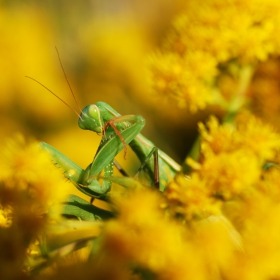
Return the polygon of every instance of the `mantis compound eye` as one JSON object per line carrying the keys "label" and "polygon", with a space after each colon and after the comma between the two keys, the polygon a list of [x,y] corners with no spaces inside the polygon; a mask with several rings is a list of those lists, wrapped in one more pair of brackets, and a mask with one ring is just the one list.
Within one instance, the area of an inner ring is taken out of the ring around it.
{"label": "mantis compound eye", "polygon": [[95,105],[89,105],[88,109],[88,113],[89,117],[91,117],[94,121],[95,119],[96,126],[102,126],[102,123],[100,109]]}
{"label": "mantis compound eye", "polygon": [[83,109],[79,119],[78,121],[79,127],[86,130],[90,130],[94,131],[98,133],[102,132],[103,120],[102,122],[101,114],[99,108],[95,105],[88,105]]}
{"label": "mantis compound eye", "polygon": [[95,105],[89,105],[88,108],[88,115],[92,118],[96,120],[100,119],[100,112],[99,108]]}

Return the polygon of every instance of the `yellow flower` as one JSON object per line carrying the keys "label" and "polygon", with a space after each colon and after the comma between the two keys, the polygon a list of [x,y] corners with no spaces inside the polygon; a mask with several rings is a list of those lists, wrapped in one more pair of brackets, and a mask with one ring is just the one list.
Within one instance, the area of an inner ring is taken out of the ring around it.
{"label": "yellow flower", "polygon": [[240,135],[236,131],[236,130],[232,124],[227,123],[220,125],[218,120],[215,116],[210,116],[209,120],[206,124],[200,123],[198,124],[199,128],[199,132],[201,137],[201,150],[205,157],[209,153],[214,154],[225,153],[229,153],[234,151],[240,148]]}
{"label": "yellow flower", "polygon": [[262,121],[251,114],[247,113],[243,113],[238,115],[237,122],[237,129],[239,133],[242,137],[242,146],[246,149],[251,150],[259,159],[262,162],[269,160],[273,160],[276,156],[277,152],[280,148],[280,134],[277,133],[275,128],[268,124],[263,123]]}
{"label": "yellow flower", "polygon": [[170,183],[167,187],[164,193],[168,200],[169,211],[171,212],[172,216],[177,217],[183,216],[183,221],[185,219],[189,221],[195,218],[199,218],[199,219],[207,217],[211,215],[220,213],[220,203],[213,198],[210,188],[207,186],[206,181],[202,180],[196,173],[193,173],[191,177],[187,178],[181,175],[176,176]]}
{"label": "yellow flower", "polygon": [[0,228],[3,227],[9,227],[11,225],[12,221],[12,216],[11,218],[12,210],[10,207],[0,207]]}
{"label": "yellow flower", "polygon": [[[161,56],[152,61],[150,68],[152,79],[151,86],[156,93],[176,98],[180,106],[186,106],[194,112],[199,109],[203,109],[208,104],[214,103],[226,108],[231,105],[226,103],[223,94],[217,86],[217,81],[229,73],[234,76],[236,84],[242,83],[242,69],[246,66],[254,67],[256,62],[266,60],[270,54],[279,55],[280,40],[275,34],[279,33],[280,17],[280,2],[273,0],[266,1],[256,0],[251,0],[244,2],[237,0],[224,1],[220,0],[207,0],[202,3],[195,0],[191,0],[186,3],[184,11],[176,17],[169,31],[161,48]],[[180,65],[180,73],[172,76],[172,87],[169,78],[175,65]],[[235,64],[238,72],[231,72],[231,64]],[[168,59],[165,57],[176,57],[176,61]],[[232,90],[229,100],[235,97]],[[244,87],[242,94],[246,91],[246,87]]]}
{"label": "yellow flower", "polygon": [[[260,177],[261,171],[257,158],[251,153],[249,153],[245,150],[240,150],[230,153],[221,153],[217,155],[208,156],[203,162],[199,170],[198,170],[200,175],[206,183],[205,183],[207,187],[211,192],[214,195],[220,196],[225,199],[232,199],[235,195],[239,195],[248,190],[258,181]],[[246,172],[246,176],[244,176],[244,172]]]}
{"label": "yellow flower", "polygon": [[[247,280],[260,279],[268,279],[272,277],[279,277],[280,273],[279,265],[280,251],[280,225],[279,217],[280,213],[279,201],[275,202],[271,196],[258,191],[253,191],[241,201],[239,201],[236,206],[230,210],[234,211],[235,221],[239,223],[239,231],[243,239],[244,248],[244,252],[237,252],[234,258],[231,262],[227,264],[227,269],[225,273],[229,278],[227,279],[243,279]],[[240,268],[236,271],[236,267]]]}
{"label": "yellow flower", "polygon": [[[66,193],[66,189],[69,184],[66,180],[62,180],[64,174],[54,166],[49,157],[36,141],[26,141],[23,136],[17,135],[13,139],[9,139],[4,147],[1,148],[0,167],[0,219],[1,223],[0,230],[0,246],[2,249],[0,259],[0,278],[11,279],[16,279],[21,278],[23,268],[23,264],[27,257],[35,254],[39,254],[42,244],[37,246],[34,242],[45,228],[49,216],[52,220],[60,221],[60,208],[53,208],[53,211],[48,211],[51,204],[60,202]],[[12,258],[8,256],[12,253]]]}
{"label": "yellow flower", "polygon": [[[104,236],[102,236],[102,248],[103,256],[115,259],[119,262],[126,263],[126,266],[133,265],[137,270],[145,272],[149,271],[153,275],[157,275],[157,279],[182,279],[190,277],[197,279],[203,279],[203,270],[201,266],[201,262],[196,249],[191,243],[187,228],[167,218],[160,206],[162,199],[160,193],[147,189],[132,192],[128,197],[117,202],[119,215],[116,220],[108,222],[104,230]],[[185,263],[189,264],[186,267]]]}
{"label": "yellow flower", "polygon": [[192,112],[205,108],[206,104],[212,102],[213,98],[213,94],[209,90],[209,86],[212,82],[212,77],[216,72],[214,59],[209,57],[207,53],[196,51],[188,53],[184,59],[175,53],[157,53],[152,56],[149,63],[150,73],[149,81],[151,86],[156,93],[160,95],[160,98],[166,98],[173,97],[178,101],[180,106],[184,107],[187,105]]}
{"label": "yellow flower", "polygon": [[61,199],[66,193],[66,189],[69,184],[64,180],[62,172],[55,167],[51,161],[50,157],[43,151],[38,142],[32,141],[34,142],[27,143],[21,135],[18,135],[13,139],[8,140],[6,146],[2,148],[0,163],[1,168],[0,175],[0,179],[5,183],[6,187],[10,187],[12,192],[23,191],[29,193],[29,194],[39,206],[43,208]]}
{"label": "yellow flower", "polygon": [[280,148],[280,136],[272,126],[264,123],[253,115],[247,112],[243,112],[238,115],[235,121],[235,124],[230,124],[226,123],[222,125],[219,125],[218,120],[212,116],[205,127],[201,122],[199,125],[200,133],[202,138],[201,147],[204,157],[208,154],[231,153],[237,150],[242,150],[253,153],[253,155],[257,157],[260,163],[260,167],[265,161],[274,159],[276,156]]}
{"label": "yellow flower", "polygon": [[271,126],[263,123],[258,119],[248,113],[241,113],[237,118],[235,125],[229,124],[220,125],[215,117],[211,117],[206,126],[199,123],[201,138],[201,157],[200,162],[196,162],[191,159],[187,159],[187,164],[199,173],[199,176],[202,178],[211,194],[221,196],[225,199],[232,199],[235,195],[240,195],[254,187],[259,180],[262,173],[262,166],[269,160],[275,160],[280,147],[280,135],[276,133]]}
{"label": "yellow flower", "polygon": [[[44,227],[46,220],[42,214],[47,211],[47,205],[50,200],[49,194],[52,187],[50,177],[54,178],[48,167],[50,164],[48,157],[42,153],[37,143],[33,143],[27,144],[22,136],[18,136],[8,141],[6,146],[1,148],[0,167],[0,191],[1,217],[8,218],[7,212],[2,210],[9,209],[9,215],[13,218],[9,221],[9,225],[7,228],[7,221],[0,229],[0,246],[2,249],[0,260],[0,264],[1,278],[14,279],[19,277],[22,273],[22,265],[29,244]],[[8,257],[12,251],[12,258]]]}
{"label": "yellow flower", "polygon": [[[236,57],[243,60],[264,59],[272,52],[278,51],[276,48],[279,44],[279,39],[274,37],[274,32],[278,29],[280,6],[279,1],[271,0],[264,2],[260,0],[251,0],[244,3],[237,0],[233,0],[225,2],[221,0],[211,1],[207,0],[202,3],[195,1],[188,1],[185,11],[173,22],[173,28],[167,37],[167,41],[164,45],[165,49],[171,49],[181,53],[191,51],[195,49],[201,49],[205,50],[216,58],[218,63]],[[274,11],[273,16],[270,15],[272,10]]]}
{"label": "yellow flower", "polygon": [[193,241],[197,246],[197,250],[201,253],[201,258],[204,262],[204,268],[207,274],[214,276],[214,279],[219,279],[218,275],[223,274],[224,270],[231,264],[236,254],[243,252],[243,242],[242,237],[238,231],[234,227],[230,221],[223,215],[213,215],[209,217],[192,223],[193,235],[194,236]]}

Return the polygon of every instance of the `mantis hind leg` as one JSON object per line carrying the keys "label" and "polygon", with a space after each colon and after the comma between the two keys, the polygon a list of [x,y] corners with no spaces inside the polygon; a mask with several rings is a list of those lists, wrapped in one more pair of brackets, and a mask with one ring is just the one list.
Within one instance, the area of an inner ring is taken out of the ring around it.
{"label": "mantis hind leg", "polygon": [[159,169],[158,152],[158,148],[154,146],[148,155],[142,163],[140,167],[134,177],[136,177],[137,178],[139,174],[145,167],[152,156],[154,157],[154,186],[156,189],[160,189],[159,174]]}
{"label": "mantis hind leg", "polygon": [[[154,186],[157,190],[158,189],[160,188],[159,175],[159,167],[158,152],[158,148],[154,146],[148,155],[142,163],[137,172],[134,176],[134,178],[137,178],[139,174],[145,167],[152,156],[154,157]],[[126,172],[116,160],[114,160],[114,164],[121,174],[125,177],[129,177],[129,176]]]}
{"label": "mantis hind leg", "polygon": [[127,173],[116,160],[114,160],[114,164],[115,166],[124,177],[129,177],[129,175]]}

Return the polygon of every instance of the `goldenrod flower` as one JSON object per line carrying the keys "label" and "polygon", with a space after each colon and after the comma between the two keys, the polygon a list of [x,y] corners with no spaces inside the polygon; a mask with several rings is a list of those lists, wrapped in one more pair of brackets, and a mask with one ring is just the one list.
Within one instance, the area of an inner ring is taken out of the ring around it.
{"label": "goldenrod flower", "polygon": [[187,228],[169,219],[161,208],[162,198],[160,194],[154,191],[147,189],[143,189],[131,193],[129,197],[118,201],[118,207],[119,215],[117,219],[108,223],[105,227],[101,242],[103,255],[105,258],[103,265],[107,264],[106,260],[114,261],[115,258],[120,264],[135,267],[136,271],[149,271],[152,275],[156,275],[158,279],[181,279],[195,276],[196,279],[203,279],[203,271],[201,265],[202,264],[195,247],[191,244],[190,234]]}
{"label": "goldenrod flower", "polygon": [[[209,103],[214,99],[207,87],[212,83],[212,76],[216,72],[214,59],[208,56],[208,54],[203,52],[196,51],[190,54],[184,59],[179,55],[175,53],[155,53],[150,59],[150,65],[151,71],[150,80],[151,86],[155,91],[161,95],[161,98],[167,98],[171,96],[177,100],[180,106],[185,107],[187,103],[191,111],[194,112],[198,109],[204,109],[207,103]],[[205,77],[209,77],[208,81]]]}
{"label": "goldenrod flower", "polygon": [[[214,195],[222,196],[225,199],[230,199],[235,196],[247,191],[251,188],[255,187],[261,176],[262,172],[262,167],[268,160],[272,160],[276,158],[277,152],[280,148],[280,135],[276,133],[272,127],[263,123],[252,115],[245,113],[238,115],[235,126],[227,123],[220,126],[216,118],[211,117],[207,125],[208,129],[202,124],[199,125],[201,136],[201,150],[202,154],[200,163],[187,158],[187,163],[200,174],[199,176],[204,180],[208,190]],[[243,176],[244,168],[246,169],[246,176]]]}
{"label": "goldenrod flower", "polygon": [[197,246],[197,250],[201,253],[200,257],[204,262],[204,267],[207,280],[210,274],[214,278],[223,273],[230,263],[231,264],[234,259],[235,255],[240,254],[244,252],[244,245],[242,237],[232,224],[230,220],[226,217],[222,215],[212,215],[207,218],[192,223],[193,236],[194,234],[193,243]]}
{"label": "goldenrod flower", "polygon": [[[256,157],[251,153],[249,153],[243,150],[237,151],[229,154],[227,153],[221,153],[218,155],[208,156],[203,162],[199,170],[200,176],[205,180],[207,187],[212,193],[214,195],[222,196],[225,199],[231,199],[234,195],[239,195],[243,192],[251,188],[259,179],[261,172],[261,168]],[[244,169],[246,169],[246,176],[244,176]]]}
{"label": "goldenrod flower", "polygon": [[[161,48],[161,55],[152,61],[150,68],[152,80],[151,85],[154,91],[162,96],[168,96],[177,98],[179,106],[186,106],[193,111],[204,108],[208,104],[217,104],[226,109],[230,108],[230,100],[236,98],[238,91],[238,85],[236,88],[237,92],[232,92],[228,105],[222,91],[217,86],[217,80],[229,73],[235,77],[235,84],[242,84],[242,69],[248,66],[253,68],[256,62],[266,60],[270,54],[279,54],[280,40],[275,34],[279,33],[280,17],[280,2],[273,0],[266,1],[252,0],[244,2],[237,0],[224,1],[220,0],[207,0],[202,3],[195,0],[191,0],[186,3],[185,9],[182,14],[176,17],[168,34]],[[172,69],[180,68],[180,72],[174,73]],[[231,71],[232,64],[238,71]],[[242,95],[246,90],[246,86],[242,88]]]}
{"label": "goldenrod flower", "polygon": [[201,151],[205,157],[209,153],[217,155],[223,152],[228,153],[232,152],[240,148],[240,135],[236,131],[233,124],[226,123],[220,126],[218,119],[214,116],[210,116],[210,117],[206,124],[200,123],[198,124],[199,128],[199,132],[201,137]]}
{"label": "goldenrod flower", "polygon": [[65,181],[61,172],[53,165],[49,156],[43,151],[38,142],[32,141],[34,142],[27,143],[21,135],[17,135],[14,139],[10,139],[7,143],[6,147],[2,147],[0,164],[1,168],[0,173],[0,179],[5,182],[6,186],[11,188],[13,192],[23,191],[28,193],[41,208],[43,205],[48,206],[62,198],[66,193],[65,189],[68,185]]}
{"label": "goldenrod flower", "polygon": [[237,123],[237,130],[242,137],[242,145],[244,149],[250,150],[258,157],[261,162],[264,162],[268,160],[273,160],[276,156],[276,155],[280,148],[280,134],[276,132],[276,129],[270,125],[264,123],[259,119],[251,114],[247,113],[244,113],[239,115],[236,121]]}
{"label": "goldenrod flower", "polygon": [[211,190],[207,184],[206,185],[207,180],[202,180],[198,175],[194,173],[189,179],[181,175],[176,176],[174,180],[170,182],[165,191],[165,195],[168,200],[168,206],[172,216],[180,218],[189,221],[196,218],[201,219],[207,217],[211,215],[215,215],[220,213],[220,203],[210,196],[212,195]]}
{"label": "goldenrod flower", "polygon": [[12,218],[11,213],[12,215],[12,209],[9,207],[0,207],[0,228],[3,227],[8,227],[10,226],[12,222]]}
{"label": "goldenrod flower", "polygon": [[[280,233],[279,216],[280,211],[279,202],[274,201],[272,194],[260,192],[256,190],[251,192],[241,200],[235,203],[235,206],[228,205],[228,213],[231,213],[233,222],[238,228],[243,240],[244,248],[244,252],[237,252],[233,259],[227,265],[226,275],[231,279],[269,279],[273,275],[277,277],[280,275],[279,265],[278,265],[280,256],[279,252],[280,244],[279,231]],[[235,267],[239,267],[238,271]]]}
{"label": "goldenrod flower", "polygon": [[[19,279],[23,277],[23,265],[29,246],[42,231],[46,223],[46,219],[51,203],[57,202],[61,195],[59,189],[63,189],[65,185],[61,179],[62,175],[58,169],[53,166],[48,155],[42,150],[37,142],[33,141],[28,144],[20,134],[13,139],[8,140],[7,145],[1,148],[0,169],[0,215],[1,219],[0,234],[0,245],[1,249],[0,266],[0,279]],[[56,217],[61,213],[57,212]]]}
{"label": "goldenrod flower", "polygon": [[280,147],[280,136],[273,127],[268,124],[263,123],[262,121],[251,114],[245,112],[238,115],[235,125],[226,123],[220,126],[218,120],[214,117],[211,116],[206,126],[201,123],[199,125],[200,132],[202,139],[201,147],[204,157],[209,153],[217,155],[220,153],[231,153],[237,150],[245,150],[254,154],[258,159],[261,165],[267,160],[271,160],[275,158]]}

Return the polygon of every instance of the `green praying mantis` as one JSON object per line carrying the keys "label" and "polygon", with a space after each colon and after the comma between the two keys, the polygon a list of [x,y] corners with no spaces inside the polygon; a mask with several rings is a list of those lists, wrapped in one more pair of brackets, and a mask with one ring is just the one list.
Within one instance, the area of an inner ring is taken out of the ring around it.
{"label": "green praying mantis", "polygon": [[[102,139],[93,160],[84,170],[55,148],[46,143],[41,143],[42,147],[50,154],[55,164],[62,169],[66,178],[70,180],[82,192],[93,198],[97,198],[106,200],[111,187],[112,181],[114,163],[117,164],[114,160],[115,156],[123,150],[125,157],[127,150],[127,145],[129,145],[142,163],[140,170],[144,170],[150,179],[155,181],[154,183],[156,187],[163,191],[167,183],[174,175],[180,171],[180,165],[167,155],[156,147],[153,143],[139,133],[145,125],[145,119],[139,115],[121,115],[109,105],[103,102],[99,102],[87,106],[81,110],[69,82],[57,51],[58,57],[65,77],[74,99],[81,113],[78,113],[58,96],[38,81],[30,77],[28,77],[41,85],[53,94],[78,115],[78,124],[81,129],[88,130],[102,134]],[[98,180],[102,171],[104,171],[102,183]],[[120,185],[126,179],[117,181]],[[154,161],[150,160],[154,155]]]}
{"label": "green praying mantis", "polygon": [[[156,148],[153,143],[140,134],[140,132],[145,124],[144,118],[138,115],[130,115],[122,116],[118,113],[110,106],[102,101],[95,104],[89,105],[84,108],[80,114],[78,124],[81,129],[90,130],[98,133],[102,133],[102,139],[93,160],[85,170],[81,168],[60,152],[53,147],[46,143],[42,143],[43,148],[48,151],[57,165],[64,170],[65,177],[69,179],[83,192],[92,197],[102,198],[109,192],[111,185],[111,180],[106,180],[113,175],[114,157],[124,149],[126,155],[126,145],[129,145],[143,164],[142,165],[150,178],[156,180],[155,184],[159,185],[160,190],[163,190],[169,180],[180,170],[178,164],[164,153]],[[156,157],[158,152],[158,160],[154,160],[158,164],[159,182],[154,174],[154,164],[149,160],[154,153]],[[102,170],[104,171],[102,184],[96,179]]]}

